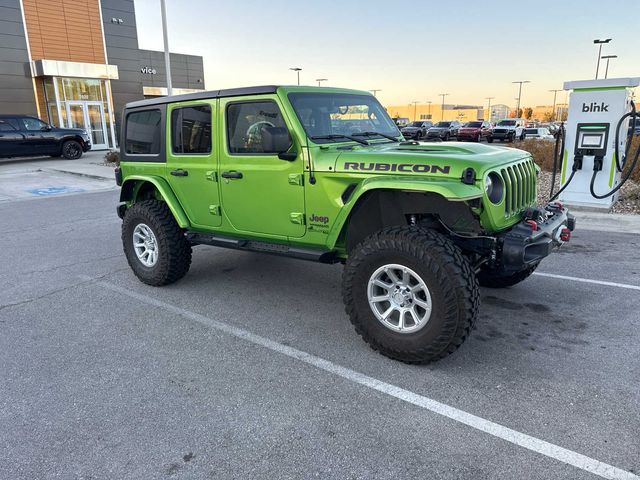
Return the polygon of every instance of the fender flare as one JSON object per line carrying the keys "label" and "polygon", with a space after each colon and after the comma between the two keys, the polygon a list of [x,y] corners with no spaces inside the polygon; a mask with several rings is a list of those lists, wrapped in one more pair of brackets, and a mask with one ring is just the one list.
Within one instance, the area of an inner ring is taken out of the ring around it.
{"label": "fender flare", "polygon": [[347,202],[339,212],[327,238],[327,244],[328,248],[334,248],[344,228],[355,205],[366,193],[377,190],[396,190],[408,192],[437,194],[449,201],[461,202],[481,198],[485,191],[477,185],[470,185],[457,181],[420,178],[410,178],[399,176],[382,175],[366,179],[357,186]]}
{"label": "fender flare", "polygon": [[120,200],[121,203],[130,203],[137,195],[140,186],[146,183],[151,183],[159,193],[162,198],[168,206],[180,228],[189,228],[190,224],[189,220],[178,200],[168,183],[163,178],[154,176],[131,175],[126,178],[121,187]]}

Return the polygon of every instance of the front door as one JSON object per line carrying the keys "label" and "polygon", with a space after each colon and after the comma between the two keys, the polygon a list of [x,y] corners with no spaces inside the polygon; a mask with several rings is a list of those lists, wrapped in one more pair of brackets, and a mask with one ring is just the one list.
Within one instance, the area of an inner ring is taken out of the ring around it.
{"label": "front door", "polygon": [[214,99],[201,101],[176,103],[168,105],[169,132],[167,136],[167,172],[170,184],[193,226],[204,229],[219,226],[221,222],[221,211],[219,197],[217,172],[218,165],[216,152],[220,151],[211,133],[216,131],[217,115],[217,101]]}
{"label": "front door", "polygon": [[300,156],[292,161],[280,159],[277,154],[266,152],[262,142],[269,128],[286,128],[291,131],[282,113],[278,98],[274,96],[261,96],[240,101],[223,99],[219,105],[224,118],[220,131],[221,144],[220,155],[220,186],[224,215],[236,231],[284,238],[289,237],[301,237],[305,234],[304,212],[303,162]]}
{"label": "front door", "polygon": [[92,149],[99,150],[104,149],[108,149],[108,139],[105,118],[102,104],[100,102],[82,101],[68,101],[67,106],[68,128],[78,128],[86,130],[90,136],[92,144]]}

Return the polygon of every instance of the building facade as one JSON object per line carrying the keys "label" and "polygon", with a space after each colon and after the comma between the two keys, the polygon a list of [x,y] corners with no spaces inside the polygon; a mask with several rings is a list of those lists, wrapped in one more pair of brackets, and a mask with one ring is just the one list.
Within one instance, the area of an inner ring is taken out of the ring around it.
{"label": "building facade", "polygon": [[461,105],[445,104],[444,107],[440,104],[419,103],[415,104],[386,106],[385,108],[392,118],[408,118],[413,121],[416,120],[429,120],[435,123],[439,121],[452,121],[457,120],[464,123],[465,122],[482,119],[484,111],[483,107],[471,105]]}
{"label": "building facade", "polygon": [[[85,129],[91,135],[94,150],[116,147],[121,113],[126,102],[167,94],[164,53],[139,49],[133,0],[0,0],[0,113],[34,115],[55,126]],[[171,53],[172,83],[174,94],[205,90],[202,57]]]}

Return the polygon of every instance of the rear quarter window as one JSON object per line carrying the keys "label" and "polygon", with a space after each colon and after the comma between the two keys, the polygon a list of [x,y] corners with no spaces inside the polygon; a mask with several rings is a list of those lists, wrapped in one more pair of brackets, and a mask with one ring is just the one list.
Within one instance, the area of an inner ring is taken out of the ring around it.
{"label": "rear quarter window", "polygon": [[128,113],[126,117],[125,140],[125,153],[131,155],[159,155],[161,149],[162,127],[162,115],[160,109],[148,109]]}

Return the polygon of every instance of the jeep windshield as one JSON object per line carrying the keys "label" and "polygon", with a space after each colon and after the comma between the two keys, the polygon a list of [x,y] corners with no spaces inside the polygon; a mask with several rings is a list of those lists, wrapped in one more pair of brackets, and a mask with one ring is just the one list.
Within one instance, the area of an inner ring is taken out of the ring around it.
{"label": "jeep windshield", "polygon": [[370,139],[383,138],[391,138],[395,140],[400,134],[398,128],[378,101],[372,96],[367,95],[332,93],[290,93],[288,97],[308,137],[317,143],[329,143],[349,141],[358,141],[349,137],[365,136]]}
{"label": "jeep windshield", "polygon": [[451,126],[451,122],[439,122],[433,127],[438,128],[447,128]]}
{"label": "jeep windshield", "polygon": [[503,120],[498,123],[498,126],[514,126],[516,125],[516,121],[514,120]]}

